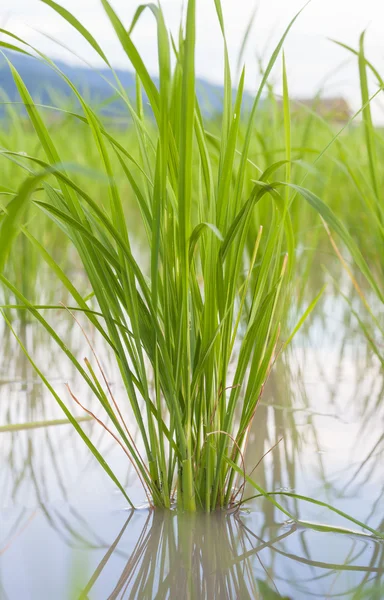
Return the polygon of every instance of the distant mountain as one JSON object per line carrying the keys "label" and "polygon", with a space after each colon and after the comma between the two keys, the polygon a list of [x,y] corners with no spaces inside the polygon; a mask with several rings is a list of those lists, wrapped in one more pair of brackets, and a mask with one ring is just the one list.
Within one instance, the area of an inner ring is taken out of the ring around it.
{"label": "distant mountain", "polygon": [[[48,66],[40,60],[11,51],[5,53],[19,73],[35,101],[45,104],[57,104],[56,99],[74,98],[73,93],[63,79]],[[60,69],[76,86],[88,101],[95,105],[101,105],[104,114],[122,115],[127,116],[127,112],[121,100],[115,99],[110,102],[114,95],[114,91],[104,79],[113,82],[113,76],[108,69],[94,70],[90,68],[70,65],[55,59],[55,63]],[[196,86],[197,94],[205,116],[212,116],[222,111],[223,93],[223,88],[203,80],[199,79]],[[4,57],[0,55],[0,92],[12,101],[20,101],[18,93],[9,67]],[[123,70],[116,70],[118,77],[130,96],[134,99],[135,95],[135,77],[132,72]],[[250,95],[245,95],[245,101],[249,106],[251,99]],[[0,109],[0,115],[5,112]]]}

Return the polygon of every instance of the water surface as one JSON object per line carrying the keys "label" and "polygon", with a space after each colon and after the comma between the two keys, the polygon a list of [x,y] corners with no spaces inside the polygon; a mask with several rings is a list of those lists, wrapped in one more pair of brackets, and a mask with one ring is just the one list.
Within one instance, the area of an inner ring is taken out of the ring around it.
{"label": "water surface", "polygon": [[[356,532],[344,535],[298,527],[264,498],[251,500],[236,514],[197,515],[192,517],[170,512],[152,512],[145,506],[132,512],[71,426],[58,424],[4,431],[5,426],[51,422],[64,417],[61,411],[37,377],[9,331],[1,325],[0,400],[0,600],[69,600],[76,599],[105,600],[109,598],[166,599],[287,598],[298,600],[311,598],[384,599],[384,544]],[[327,502],[376,528],[384,528],[383,429],[384,406],[382,369],[344,303],[328,292],[323,303],[297,337],[290,350],[276,364],[257,411],[247,451],[247,470],[265,490],[283,492],[293,491]],[[100,412],[72,368],[37,325],[18,320],[15,327],[42,370],[75,413],[84,416],[65,391],[66,381],[85,405]],[[139,506],[146,501],[122,451],[95,421],[82,423]],[[352,527],[329,510],[282,496],[278,500],[295,515],[309,521]],[[86,340],[68,315],[58,312],[48,316],[77,357],[91,355]],[[121,406],[125,398],[115,367],[98,339],[91,337]],[[247,488],[246,498],[254,492]]]}

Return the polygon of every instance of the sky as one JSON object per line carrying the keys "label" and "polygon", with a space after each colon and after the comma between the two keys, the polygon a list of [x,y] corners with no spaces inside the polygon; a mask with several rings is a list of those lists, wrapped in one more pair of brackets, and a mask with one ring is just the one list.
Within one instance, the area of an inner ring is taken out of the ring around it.
{"label": "sky", "polygon": [[[347,98],[356,111],[359,107],[358,72],[357,59],[327,39],[332,38],[357,48],[360,33],[366,29],[366,55],[384,77],[384,0],[311,0],[294,25],[284,45],[291,96],[300,98],[313,96],[322,87],[327,95],[341,95]],[[252,91],[256,89],[259,81],[258,58],[262,57],[265,64],[288,23],[304,4],[303,0],[222,0],[229,51],[234,70],[244,32],[256,7],[257,13],[244,57],[246,68],[246,87]],[[73,63],[80,63],[80,56],[94,66],[101,66],[101,60],[82,38],[40,0],[1,0],[0,26],[10,30],[51,56]],[[217,83],[223,81],[223,46],[214,6],[214,0],[197,0],[197,38],[196,67],[199,76]],[[130,65],[108,23],[99,0],[56,0],[79,19],[94,35],[114,66],[129,69]],[[152,74],[157,72],[156,32],[154,19],[148,11],[140,21],[133,38]],[[161,0],[169,28],[176,33],[180,21],[183,0]],[[143,0],[109,0],[127,27],[137,7]],[[384,123],[384,94],[374,105],[375,119]],[[281,92],[281,60],[271,75],[277,93]],[[70,47],[75,55],[68,52],[41,32]],[[377,88],[372,80],[371,93],[375,92]]]}

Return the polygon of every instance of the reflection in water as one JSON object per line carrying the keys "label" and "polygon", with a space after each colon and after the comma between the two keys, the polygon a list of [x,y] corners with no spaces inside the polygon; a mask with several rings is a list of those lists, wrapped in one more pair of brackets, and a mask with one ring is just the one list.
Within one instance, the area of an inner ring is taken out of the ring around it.
{"label": "reflection in water", "polygon": [[[247,544],[247,536],[239,520],[221,515],[206,516],[196,515],[192,517],[162,512],[156,512],[148,516],[118,580],[108,595],[108,599],[135,598],[145,600],[156,598],[257,598],[259,589],[257,575],[251,564],[253,559],[265,544],[260,544],[254,548],[249,548]],[[121,532],[97,567],[88,583],[79,596],[83,600],[87,597],[97,582],[130,523],[133,513],[131,513]],[[276,589],[275,583],[271,580],[261,584],[267,588]],[[285,538],[292,532],[293,528],[277,537],[275,541]]]}
{"label": "reflection in water", "polygon": [[[98,512],[74,510],[68,506],[61,511],[40,510],[31,514],[28,523],[5,546],[1,541],[0,554],[2,565],[0,576],[4,599],[69,600],[177,599],[196,600],[268,599],[286,598],[300,600],[311,598],[382,598],[384,570],[384,545],[368,537],[353,535],[327,534],[299,528],[294,524],[282,524],[264,529],[262,514],[245,514],[181,515],[168,511],[130,511]],[[16,560],[27,553],[28,563]]]}
{"label": "reflection in water", "polygon": [[[361,332],[351,324],[347,304],[329,295],[325,300],[322,312],[317,313],[298,336],[291,349],[276,363],[257,412],[247,456],[248,473],[268,449],[274,448],[259,465],[254,473],[260,485],[269,490],[294,491],[320,499],[342,508],[378,529],[383,529],[384,488],[382,478],[384,439],[382,431],[384,415],[384,379],[380,363],[371,353]],[[270,524],[277,518],[276,509],[264,500],[264,510],[270,513]],[[289,508],[293,514],[302,514],[308,509],[292,501]],[[329,522],[333,515],[309,513],[309,517]]]}
{"label": "reflection in water", "polygon": [[[282,523],[282,514],[264,498],[250,502],[250,514],[183,517],[174,513],[131,512],[125,524],[124,501],[113,493],[105,475],[71,427],[66,425],[0,432],[0,600],[55,600],[123,598],[290,598],[294,600],[312,598],[383,599],[383,545],[367,537],[317,532]],[[329,294],[294,342],[292,348],[277,361],[257,411],[247,449],[247,470],[261,486],[270,491],[295,491],[330,503],[379,529],[384,527],[383,453],[384,383],[381,367],[349,313],[348,306]],[[62,418],[62,413],[36,377],[12,336],[4,328],[0,332],[0,427],[16,424],[36,424]],[[69,362],[65,361],[39,327],[22,320],[16,326],[19,335],[62,397],[66,398],[64,384],[68,380],[84,402],[98,414],[87,389],[82,388]],[[134,476],[118,448],[93,421],[83,425],[126,486],[135,486]],[[59,313],[49,316],[67,344],[79,358],[89,353],[84,339],[69,317]],[[282,497],[291,512],[306,520],[349,526],[329,512]],[[95,338],[95,346],[117,394],[121,393],[118,376]],[[143,500],[139,487],[132,492],[138,504]]]}
{"label": "reflection in water", "polygon": [[[310,558],[311,547],[304,543],[305,532],[297,532],[295,524],[288,526],[265,539],[256,534],[243,519],[221,514],[210,517],[198,515],[193,518],[169,513],[157,513],[148,516],[117,582],[106,597],[110,600],[126,598],[149,600],[157,598],[220,599],[267,599],[281,598],[288,586],[290,595],[283,598],[296,598],[310,592],[314,580],[321,582],[318,589],[329,590],[327,597],[339,596],[340,592],[332,594],[331,589],[337,587],[337,579],[341,579],[343,573],[353,572],[357,583],[353,591],[357,595],[366,582],[366,573],[375,574],[378,586],[383,568],[383,547],[375,547],[368,566],[360,562],[365,552],[363,544],[356,540],[352,542],[350,552],[344,563],[331,564]],[[104,569],[116,550],[131,520],[131,514],[115,541],[98,565],[88,583],[80,594],[79,600],[85,600],[103,574]],[[294,543],[291,537],[301,538],[305,556],[296,555],[288,550]],[[307,576],[312,570],[312,576],[307,582]],[[328,571],[325,578],[322,570]]]}
{"label": "reflection in water", "polygon": [[[24,502],[46,502],[54,488],[65,500],[67,496],[66,487],[65,460],[69,449],[76,450],[82,446],[69,428],[40,427],[38,433],[33,425],[44,425],[63,417],[52,399],[47,395],[43,386],[14,338],[8,330],[2,335],[4,356],[2,360],[0,376],[0,423],[5,430],[7,426],[18,425],[26,430],[11,430],[1,433],[0,455],[3,466],[1,476],[3,502],[19,503],[20,499]],[[57,356],[46,348],[44,336],[39,328],[23,322],[18,334],[29,352],[39,360],[44,359],[45,372],[54,374],[52,379],[59,387],[66,379],[69,373],[62,369],[63,363],[59,362]],[[68,338],[68,331],[63,330],[63,334]],[[90,423],[88,427],[93,428],[95,423]]]}

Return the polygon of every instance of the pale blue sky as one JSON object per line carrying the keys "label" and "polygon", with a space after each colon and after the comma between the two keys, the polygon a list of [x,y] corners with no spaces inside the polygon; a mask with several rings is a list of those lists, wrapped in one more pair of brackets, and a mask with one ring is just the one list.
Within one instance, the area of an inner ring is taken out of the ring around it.
{"label": "pale blue sky", "polygon": [[[359,103],[356,60],[326,39],[331,37],[357,47],[359,34],[367,28],[367,54],[384,77],[384,1],[377,0],[312,0],[298,19],[287,40],[285,47],[291,94],[298,96],[309,96],[316,92],[323,79],[345,60],[350,62],[327,79],[326,89],[328,94],[342,94],[350,99],[356,109]],[[230,0],[222,0],[230,53],[235,65],[242,36],[255,5],[259,6],[255,23],[245,56],[247,71],[247,87],[255,89],[258,79],[255,55],[263,52],[267,44],[269,53],[293,15],[305,4],[302,0]],[[38,0],[2,0],[1,24],[34,44],[52,56],[73,62],[77,59],[35,31],[41,30],[69,45],[75,52],[93,64],[99,64],[99,59],[92,49],[48,7]],[[197,69],[200,76],[219,83],[222,79],[222,47],[213,0],[197,0],[198,19]],[[93,33],[114,65],[118,67],[129,68],[129,64],[104,16],[99,0],[61,0],[61,4],[76,15]],[[157,71],[155,28],[153,18],[148,14],[136,30],[135,41],[142,52],[149,70],[153,73]],[[170,28],[176,30],[180,17],[183,0],[163,0],[162,3]],[[142,1],[132,0],[111,0],[125,24],[129,23],[135,10]],[[275,69],[273,76],[277,89],[281,87],[279,69]],[[374,112],[379,119],[384,121],[384,111],[377,105]]]}

